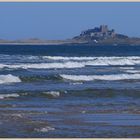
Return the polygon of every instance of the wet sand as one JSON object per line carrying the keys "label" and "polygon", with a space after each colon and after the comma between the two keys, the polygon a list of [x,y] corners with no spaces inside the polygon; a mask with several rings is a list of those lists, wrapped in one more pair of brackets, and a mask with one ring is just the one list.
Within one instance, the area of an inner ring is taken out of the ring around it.
{"label": "wet sand", "polygon": [[[73,101],[68,101],[68,97],[61,97],[57,98],[48,98],[45,100],[42,98],[39,99],[42,100],[42,105],[32,104],[34,105],[25,105],[21,99],[16,99],[16,104],[0,104],[0,113],[1,111],[0,120],[0,138],[16,137],[15,138],[21,137],[25,138],[36,137],[44,137],[53,138],[57,137],[61,138],[66,137],[70,138],[75,137],[117,137],[140,137],[140,110],[138,106],[134,103],[130,103],[129,107],[125,102],[123,107],[121,103],[109,103],[109,101],[102,103],[94,103],[94,97],[88,104],[87,102],[83,103],[85,99],[82,97],[80,102],[76,104],[72,104]],[[66,98],[66,103],[59,105],[58,102],[62,98]],[[14,99],[5,99],[5,102],[11,101]],[[57,103],[51,107],[50,103]],[[29,103],[31,99],[27,99]]]}

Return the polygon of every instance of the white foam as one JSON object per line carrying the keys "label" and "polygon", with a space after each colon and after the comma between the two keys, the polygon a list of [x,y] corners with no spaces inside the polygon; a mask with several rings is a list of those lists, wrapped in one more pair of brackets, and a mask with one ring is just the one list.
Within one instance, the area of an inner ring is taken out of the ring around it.
{"label": "white foam", "polygon": [[14,76],[10,74],[6,75],[0,75],[0,84],[9,83],[14,83],[21,82],[20,78],[16,76]]}
{"label": "white foam", "polygon": [[0,94],[0,99],[9,98],[14,98],[19,97],[19,94],[14,93],[12,94]]}
{"label": "white foam", "polygon": [[140,73],[140,70],[127,70],[124,72],[131,73]]}
{"label": "white foam", "polygon": [[67,75],[64,74],[60,75],[61,77],[68,80],[77,81],[87,81],[102,80],[112,81],[115,80],[121,80],[136,79],[140,79],[140,74],[119,74],[105,75]]}
{"label": "white foam", "polygon": [[13,113],[13,114],[10,115],[12,116],[22,118],[23,117],[22,114],[17,113]]}
{"label": "white foam", "polygon": [[66,62],[64,63],[45,63],[31,64],[22,64],[8,65],[0,64],[0,68],[4,68],[19,69],[19,68],[26,69],[48,69],[63,68],[80,68],[85,66],[85,64],[76,62]]}
{"label": "white foam", "polygon": [[53,96],[54,97],[59,97],[60,96],[60,92],[56,91],[49,91],[47,92],[43,92],[44,94]]}
{"label": "white foam", "polygon": [[135,65],[140,64],[140,57],[132,56],[128,56],[130,57],[51,57],[51,59],[58,60],[60,59],[65,60],[81,60],[83,61],[82,64],[87,65],[97,66],[102,65],[102,66],[106,65],[104,66],[113,65],[122,65],[120,66],[127,65]]}
{"label": "white foam", "polygon": [[70,85],[80,85],[84,83],[82,82],[73,82],[75,83],[70,83]]}
{"label": "white foam", "polygon": [[56,56],[42,56],[42,58],[46,58],[52,60],[89,60],[102,59],[124,59],[122,58],[131,59],[140,59],[140,57],[139,56],[135,56],[121,57],[114,57],[116,56],[110,57],[105,57],[107,56],[103,57],[70,57]]}
{"label": "white foam", "polygon": [[92,60],[97,58],[95,57],[69,57],[55,56],[44,56],[41,58],[46,58],[52,60]]}
{"label": "white foam", "polygon": [[100,66],[101,64],[101,66],[116,65],[124,66],[125,65],[136,65],[140,64],[140,57],[100,57],[96,58],[96,59],[92,61],[88,61],[87,65]]}
{"label": "white foam", "polygon": [[48,126],[47,127],[41,128],[39,129],[35,128],[35,131],[40,132],[46,133],[45,132],[56,130],[55,129],[55,128]]}
{"label": "white foam", "polygon": [[[0,68],[2,69],[5,68],[18,69],[22,68],[20,69],[54,69],[61,68],[59,69],[65,68],[69,69],[70,68],[82,68],[86,66],[113,66],[118,65],[123,66],[127,65],[128,66],[140,65],[140,57],[133,56],[125,57],[71,57],[53,56],[44,56],[37,58],[40,59],[40,62],[36,61],[39,63],[29,63],[7,64],[0,64]],[[52,59],[49,62],[45,60],[45,63],[44,60],[42,58]],[[121,69],[126,69],[122,67],[121,67]],[[33,58],[35,59],[34,56]],[[58,60],[60,61],[57,61]]]}
{"label": "white foam", "polygon": [[125,70],[133,70],[135,68],[133,67],[120,67],[120,69]]}

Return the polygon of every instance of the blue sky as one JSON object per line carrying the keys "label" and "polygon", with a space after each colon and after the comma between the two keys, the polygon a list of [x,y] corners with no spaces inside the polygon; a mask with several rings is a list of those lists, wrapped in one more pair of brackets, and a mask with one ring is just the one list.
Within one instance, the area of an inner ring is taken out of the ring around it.
{"label": "blue sky", "polygon": [[86,2],[82,3],[72,3],[74,2],[68,3],[52,3],[29,3],[23,2],[25,3],[0,3],[0,38],[7,39],[14,39],[33,38],[33,37],[45,39],[63,39],[70,38],[79,34],[83,30],[85,30],[89,28],[93,28],[102,24],[107,24],[111,28],[115,28],[116,32],[125,34],[131,36],[135,36],[140,37],[140,3],[132,3],[134,2],[128,3],[102,3],[96,3],[92,2],[90,3]]}

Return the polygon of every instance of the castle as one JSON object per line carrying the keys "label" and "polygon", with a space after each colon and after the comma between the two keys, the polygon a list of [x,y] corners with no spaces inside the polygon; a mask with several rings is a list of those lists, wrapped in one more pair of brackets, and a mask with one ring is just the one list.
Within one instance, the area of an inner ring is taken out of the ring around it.
{"label": "castle", "polygon": [[88,37],[97,39],[101,39],[114,38],[116,34],[115,35],[115,30],[114,29],[110,30],[109,30],[107,25],[101,25],[100,27],[96,27],[93,29],[89,29],[85,31],[82,31],[80,35],[80,37]]}

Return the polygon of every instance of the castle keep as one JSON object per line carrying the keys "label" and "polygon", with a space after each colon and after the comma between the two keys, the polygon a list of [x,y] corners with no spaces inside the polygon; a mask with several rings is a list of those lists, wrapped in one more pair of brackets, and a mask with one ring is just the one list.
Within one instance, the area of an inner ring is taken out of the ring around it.
{"label": "castle keep", "polygon": [[96,27],[93,29],[89,29],[85,31],[83,31],[81,32],[80,37],[88,39],[97,39],[97,40],[101,39],[114,38],[116,34],[115,33],[114,29],[110,30],[109,30],[107,25],[101,25],[100,27]]}

